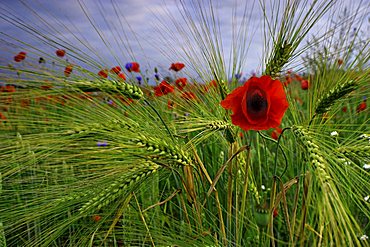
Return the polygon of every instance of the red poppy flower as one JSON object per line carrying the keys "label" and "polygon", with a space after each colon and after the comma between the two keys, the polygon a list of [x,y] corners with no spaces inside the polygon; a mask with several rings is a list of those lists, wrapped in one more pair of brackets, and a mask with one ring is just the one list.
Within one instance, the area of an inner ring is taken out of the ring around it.
{"label": "red poppy flower", "polygon": [[217,88],[217,84],[216,80],[212,80],[209,84],[210,87],[214,87]]}
{"label": "red poppy flower", "polygon": [[183,92],[181,96],[181,98],[188,100],[191,100],[196,99],[196,95],[194,93],[190,92]]}
{"label": "red poppy flower", "polygon": [[108,76],[108,71],[106,70],[100,70],[98,73],[99,76],[103,78],[107,78]]}
{"label": "red poppy flower", "polygon": [[126,78],[125,74],[121,73],[119,73],[118,76],[121,80],[126,80]]}
{"label": "red poppy flower", "polygon": [[177,72],[184,68],[186,66],[182,63],[176,62],[178,63],[172,63],[169,69],[170,70],[175,70],[173,71]]}
{"label": "red poppy flower", "polygon": [[359,104],[356,109],[357,114],[358,113],[365,110],[367,106],[365,99],[364,101]]}
{"label": "red poppy flower", "polygon": [[14,60],[15,62],[19,62],[23,61],[26,57],[26,52],[22,52],[24,51],[20,52],[15,56],[14,55]]}
{"label": "red poppy flower", "polygon": [[167,105],[168,109],[173,109],[175,104],[174,103],[173,101],[169,100],[168,99]]}
{"label": "red poppy flower", "polygon": [[140,65],[136,62],[129,62],[131,63],[127,63],[125,66],[126,69],[130,72],[135,72],[139,73],[140,71]]}
{"label": "red poppy flower", "polygon": [[65,56],[66,52],[66,51],[62,49],[58,49],[57,51],[56,49],[56,54],[57,56],[62,58],[63,57]]}
{"label": "red poppy flower", "polygon": [[309,87],[309,81],[307,80],[301,80],[301,86],[302,90],[307,90]]}
{"label": "red poppy flower", "polygon": [[3,120],[7,120],[7,118],[4,114],[0,112],[0,120],[5,121]]}
{"label": "red poppy flower", "polygon": [[175,88],[172,86],[167,82],[163,80],[158,86],[154,87],[155,96],[162,96],[173,92]]}
{"label": "red poppy flower", "polygon": [[15,86],[11,85],[6,85],[5,87],[5,91],[8,92],[12,93],[15,92],[16,92],[16,90]]}
{"label": "red poppy flower", "polygon": [[185,86],[186,86],[187,82],[187,78],[178,78],[175,82],[177,88],[182,91]]}
{"label": "red poppy flower", "polygon": [[239,87],[234,90],[221,102],[221,106],[226,109],[229,109],[233,111],[231,118],[233,124],[238,126],[245,130],[265,130],[270,128],[274,128],[279,126],[286,110],[288,108],[288,104],[282,84],[279,80],[272,80],[270,76],[265,76],[259,77],[251,77],[244,85]]}
{"label": "red poppy flower", "polygon": [[73,65],[67,65],[65,68],[64,73],[66,77],[70,76],[70,74],[71,74],[73,69]]}
{"label": "red poppy flower", "polygon": [[118,75],[121,71],[121,67],[120,66],[116,66],[116,67],[111,68],[110,72],[114,73]]}
{"label": "red poppy flower", "polygon": [[102,217],[99,215],[93,215],[92,218],[93,221],[96,222],[100,221]]}

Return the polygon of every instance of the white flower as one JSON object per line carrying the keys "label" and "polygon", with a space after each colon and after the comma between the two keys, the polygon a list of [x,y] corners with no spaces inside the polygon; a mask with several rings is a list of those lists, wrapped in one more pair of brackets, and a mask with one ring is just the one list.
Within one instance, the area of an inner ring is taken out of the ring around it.
{"label": "white flower", "polygon": [[337,131],[333,131],[333,133],[332,131],[330,135],[333,136],[338,136],[339,135]]}
{"label": "white flower", "polygon": [[266,189],[264,185],[261,185],[261,189],[264,190]]}
{"label": "white flower", "polygon": [[366,134],[362,134],[361,136],[360,134],[360,138],[365,139],[366,138],[370,139],[370,136]]}
{"label": "white flower", "polygon": [[368,236],[364,234],[364,236],[363,234],[360,238],[361,241],[366,241],[369,237]]}
{"label": "white flower", "polygon": [[364,198],[365,202],[369,201],[370,197],[370,195],[369,195],[365,197]]}
{"label": "white flower", "polygon": [[370,164],[364,164],[363,167],[365,170],[369,170],[370,168]]}

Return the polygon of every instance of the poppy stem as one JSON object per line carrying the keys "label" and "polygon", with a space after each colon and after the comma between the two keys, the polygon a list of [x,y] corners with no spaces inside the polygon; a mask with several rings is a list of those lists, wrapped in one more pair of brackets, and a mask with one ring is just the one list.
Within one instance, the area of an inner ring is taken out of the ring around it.
{"label": "poppy stem", "polygon": [[[258,131],[259,135],[265,139],[273,142],[277,144],[277,147],[279,147],[283,155],[285,162],[285,167],[283,173],[279,176],[282,177],[284,175],[287,169],[288,165],[288,161],[285,153],[281,146],[278,143],[278,141],[265,135],[262,132]],[[275,166],[274,173],[276,176],[276,170],[277,156],[275,156]],[[280,135],[278,140],[280,139],[280,137],[286,129],[291,129],[291,127],[286,127],[288,128],[283,129]],[[276,152],[277,154],[277,149]]]}
{"label": "poppy stem", "polygon": [[173,142],[175,142],[175,141],[174,137],[166,124],[162,118],[157,110],[145,99],[144,98],[144,102],[148,104],[146,105],[150,105],[148,106],[154,111],[161,121],[169,134],[170,135]]}
{"label": "poppy stem", "polygon": [[277,164],[277,162],[278,152],[279,146],[282,151],[283,155],[285,159],[285,167],[283,172],[281,176],[282,177],[285,173],[287,169],[288,163],[287,164],[287,159],[283,150],[279,144],[282,136],[283,136],[284,131],[289,130],[287,129],[291,129],[291,127],[287,127],[283,129],[278,138],[275,151],[275,155],[274,168],[274,176],[276,176]]}

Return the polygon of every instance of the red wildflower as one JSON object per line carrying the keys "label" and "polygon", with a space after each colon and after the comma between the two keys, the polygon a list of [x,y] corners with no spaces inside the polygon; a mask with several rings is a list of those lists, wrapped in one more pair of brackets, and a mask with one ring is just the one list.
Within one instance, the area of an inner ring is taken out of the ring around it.
{"label": "red wildflower", "polygon": [[136,62],[129,62],[131,63],[127,63],[125,66],[126,69],[130,72],[135,72],[139,73],[140,71],[140,65]]}
{"label": "red wildflower", "polygon": [[342,112],[347,112],[347,110],[348,110],[346,106],[345,105],[342,109]]}
{"label": "red wildflower", "polygon": [[71,73],[73,69],[73,65],[67,65],[65,68],[64,73],[66,77],[70,76]]}
{"label": "red wildflower", "polygon": [[261,77],[251,77],[244,85],[237,88],[230,93],[220,104],[223,108],[232,110],[233,114],[231,116],[232,123],[240,127],[245,130],[265,130],[271,128],[279,127],[285,112],[288,107],[288,103],[286,97],[282,84],[279,80],[272,80],[271,77],[265,75]]}
{"label": "red wildflower", "polygon": [[14,61],[16,62],[20,62],[26,58],[26,52],[22,52],[24,51],[20,52],[15,56],[14,57]]}
{"label": "red wildflower", "polygon": [[93,215],[92,218],[93,221],[96,222],[100,221],[102,217],[99,215]]}
{"label": "red wildflower", "polygon": [[170,70],[175,70],[173,71],[177,72],[184,68],[186,66],[182,63],[176,62],[178,63],[172,63],[169,69]]}
{"label": "red wildflower", "polygon": [[167,105],[168,109],[173,109],[175,104],[174,103],[173,101],[169,100],[168,99]]}
{"label": "red wildflower", "polygon": [[271,133],[271,137],[276,140],[277,140],[282,131],[282,129],[278,127],[276,127],[274,131]]}
{"label": "red wildflower", "polygon": [[57,56],[62,58],[63,57],[65,56],[66,52],[66,51],[62,49],[58,49],[57,51],[56,49],[56,54]]}
{"label": "red wildflower", "polygon": [[301,86],[302,90],[307,90],[309,87],[309,81],[307,80],[301,80]]}
{"label": "red wildflower", "polygon": [[121,73],[119,73],[118,76],[121,80],[126,80],[126,78],[125,74]]}
{"label": "red wildflower", "polygon": [[154,87],[155,96],[162,96],[173,92],[175,88],[168,83],[168,82],[163,80],[158,86]]}
{"label": "red wildflower", "polygon": [[6,85],[5,87],[5,91],[8,92],[12,93],[15,92],[16,92],[16,90],[15,86],[11,85]]}
{"label": "red wildflower", "polygon": [[177,88],[182,91],[185,86],[186,86],[187,82],[187,78],[178,78],[175,82]]}
{"label": "red wildflower", "polygon": [[3,121],[7,120],[7,117],[3,114],[0,112],[0,120]]}
{"label": "red wildflower", "polygon": [[210,87],[214,87],[217,88],[217,84],[216,80],[212,80],[209,84]]}
{"label": "red wildflower", "polygon": [[365,110],[367,106],[366,101],[365,99],[364,101],[359,104],[356,109],[357,114],[358,113]]}
{"label": "red wildflower", "polygon": [[274,208],[273,213],[273,218],[276,218],[277,217],[279,213],[277,208]]}
{"label": "red wildflower", "polygon": [[105,70],[100,70],[98,73],[99,76],[103,78],[107,78],[108,76],[108,71],[104,69]]}
{"label": "red wildflower", "polygon": [[181,98],[185,99],[186,100],[191,100],[196,99],[196,95],[192,92],[183,92],[181,96]]}
{"label": "red wildflower", "polygon": [[120,66],[116,66],[116,67],[111,68],[110,72],[113,73],[117,74],[118,75],[119,75],[121,71],[121,67]]}

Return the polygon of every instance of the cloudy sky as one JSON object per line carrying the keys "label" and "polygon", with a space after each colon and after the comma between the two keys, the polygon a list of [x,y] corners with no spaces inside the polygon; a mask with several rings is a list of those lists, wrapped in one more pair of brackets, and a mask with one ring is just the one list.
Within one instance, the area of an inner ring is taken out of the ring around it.
{"label": "cloudy sky", "polygon": [[[138,61],[144,70],[149,70],[149,75],[155,66],[165,72],[171,63],[179,61],[187,63],[193,63],[200,67],[203,61],[195,55],[201,51],[192,35],[191,23],[188,22],[189,16],[194,17],[194,24],[197,25],[203,21],[196,18],[200,3],[207,11],[211,8],[207,0],[110,0],[104,1],[82,0],[32,0],[28,1],[2,0],[0,4],[0,62],[2,66],[12,63],[13,58],[19,51],[24,50],[29,53],[28,62],[37,63],[39,57],[44,57],[48,62],[55,58],[55,50],[59,48],[66,48],[68,61],[77,64],[86,63],[91,70],[118,65],[124,66],[125,62]],[[263,19],[259,1],[246,0],[242,1],[232,0],[212,0],[218,30],[222,39],[222,47],[226,65],[230,63],[229,55],[235,38],[235,31],[239,29],[245,36],[245,44],[239,47],[249,47],[247,56],[242,58],[241,70],[246,74],[261,70],[263,47]],[[330,19],[333,15],[340,13],[345,7],[352,8],[360,5],[362,13],[369,11],[369,4],[360,0],[338,0],[339,6],[327,15],[318,23],[318,27],[312,31],[314,35],[324,31]],[[267,1],[267,16],[277,9],[276,1]],[[194,60],[188,60],[184,52],[190,52]],[[243,20],[248,24],[248,29],[243,29]],[[190,10],[184,13],[183,9]]]}

